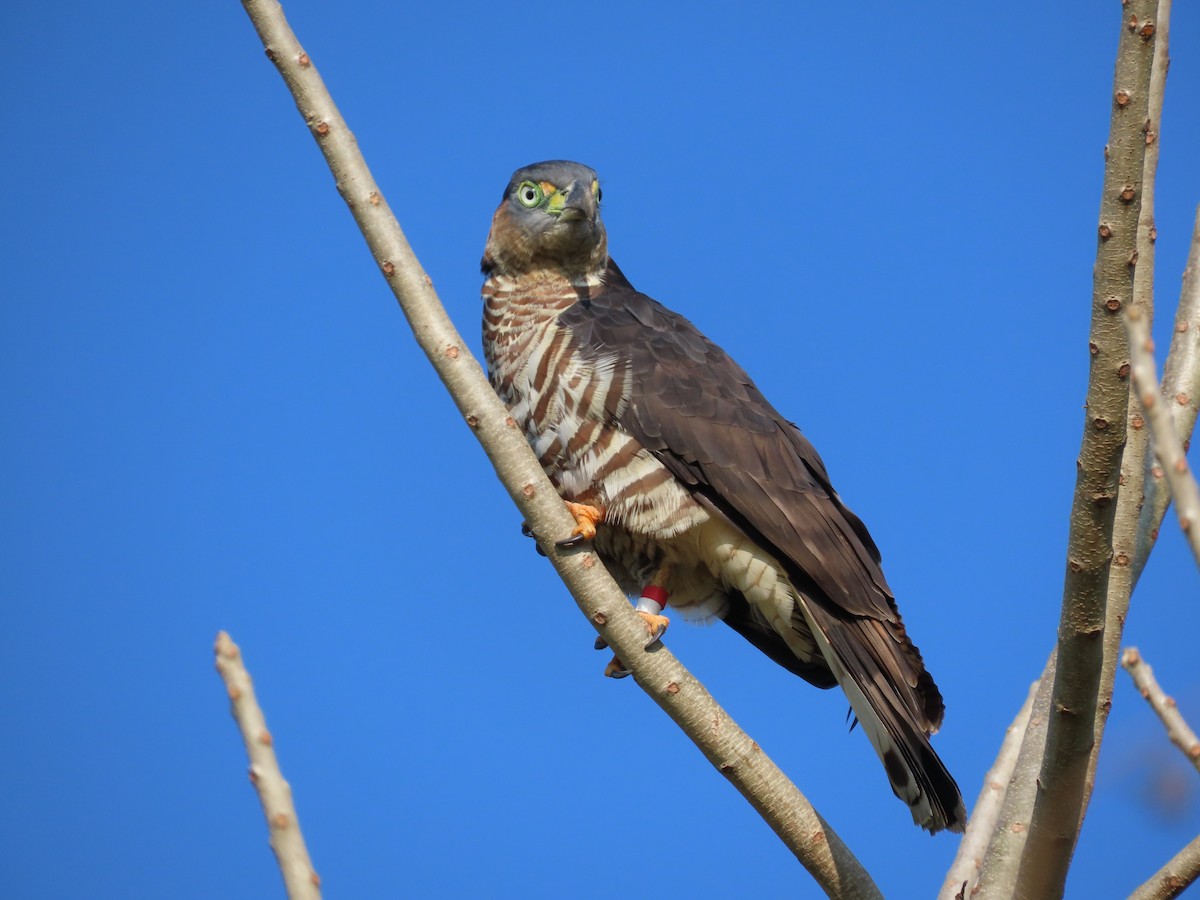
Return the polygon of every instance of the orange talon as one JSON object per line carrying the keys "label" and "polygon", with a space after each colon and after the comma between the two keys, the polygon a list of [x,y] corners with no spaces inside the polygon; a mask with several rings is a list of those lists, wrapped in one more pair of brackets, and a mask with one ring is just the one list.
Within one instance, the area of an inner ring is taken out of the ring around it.
{"label": "orange talon", "polygon": [[572,537],[578,537],[586,541],[593,539],[596,533],[596,524],[604,521],[605,514],[602,508],[583,503],[578,503],[570,501],[564,501],[567,509],[575,519],[576,525],[572,532]]}
{"label": "orange talon", "polygon": [[646,647],[650,647],[662,637],[671,621],[665,616],[653,614],[642,610],[636,610],[637,614],[642,618],[647,630],[649,637]]}
{"label": "orange talon", "polygon": [[625,668],[617,656],[614,655],[612,659],[608,664],[604,672],[604,676],[617,679],[626,677],[630,674],[629,670]]}

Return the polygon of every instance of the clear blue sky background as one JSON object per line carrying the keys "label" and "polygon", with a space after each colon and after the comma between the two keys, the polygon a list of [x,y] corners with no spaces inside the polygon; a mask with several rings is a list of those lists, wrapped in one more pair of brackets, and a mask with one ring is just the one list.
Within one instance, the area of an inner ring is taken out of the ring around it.
{"label": "clear blue sky background", "polygon": [[[416,346],[239,3],[11,4],[0,22],[0,94],[3,100],[0,521],[0,893],[11,898],[261,898],[283,893],[210,649],[217,629],[229,629],[248,657],[328,897],[812,897],[817,889],[752,811],[632,682],[606,681],[589,626],[518,528],[519,517]],[[875,1],[853,7],[606,4],[293,3],[286,7],[458,327],[478,346],[478,262],[492,211],[512,169],[540,158],[578,158],[602,172],[612,252],[637,286],[688,315],[735,356],[820,448],[842,493],[873,529],[908,624],[949,702],[937,745],[972,803],[1003,733],[1052,647],[1087,370],[1087,319],[1119,4],[944,4],[933,11]],[[667,642],[831,820],[892,898],[933,896],[957,843],[913,828],[861,733],[846,734],[844,700],[789,677],[724,628],[675,625]],[[1073,897],[1123,896],[1200,830],[1196,779],[1122,676],[1095,797],[1070,884]],[[1200,181],[1200,29],[1195,8],[1177,7],[1158,201],[1160,338],[1167,337]],[[1137,594],[1127,634],[1200,727],[1198,578],[1171,523]]]}

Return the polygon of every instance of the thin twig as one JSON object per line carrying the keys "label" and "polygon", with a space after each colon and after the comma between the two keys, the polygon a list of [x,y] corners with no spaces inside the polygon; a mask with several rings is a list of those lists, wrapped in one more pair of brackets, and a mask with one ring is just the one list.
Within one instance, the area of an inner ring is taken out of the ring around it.
{"label": "thin twig", "polygon": [[242,736],[250,762],[249,777],[256,790],[268,824],[271,845],[283,877],[288,897],[292,900],[320,900],[320,882],[307,851],[292,798],[291,788],[282,775],[263,713],[256,700],[251,678],[243,662],[240,650],[227,633],[223,631],[218,634],[215,645],[216,667],[224,682],[231,701],[231,710]]}
{"label": "thin twig", "polygon": [[1031,685],[1025,702],[1008,729],[996,759],[986,776],[978,798],[969,818],[965,834],[939,894],[939,900],[956,900],[972,896],[974,887],[981,874],[984,856],[1000,816],[1003,805],[1018,759],[1040,683],[1040,679]]}
{"label": "thin twig", "polygon": [[1189,468],[1182,442],[1176,430],[1169,406],[1160,393],[1148,323],[1140,310],[1131,307],[1125,317],[1129,340],[1129,350],[1133,376],[1153,435],[1153,446],[1160,468],[1168,483],[1179,521],[1190,545],[1198,566],[1200,566],[1200,489]]}
{"label": "thin twig", "polygon": [[1131,676],[1141,695],[1146,699],[1165,727],[1169,738],[1184,754],[1195,768],[1200,772],[1200,739],[1183,718],[1174,699],[1165,693],[1155,678],[1151,666],[1145,662],[1136,648],[1128,648],[1122,654],[1121,665]]}
{"label": "thin twig", "polygon": [[[521,433],[489,385],[479,365],[451,323],[376,184],[350,132],[311,61],[298,42],[275,0],[242,0],[268,54],[288,86],[374,256],[421,346],[491,461],[501,481],[535,533],[542,535],[568,534],[574,523]],[[586,550],[560,551],[550,541],[546,547],[549,558],[585,615],[634,676],[638,684],[663,708],[714,765],[747,799],[828,894],[837,897],[880,897],[878,889],[847,847],[785,775],[731,719],[706,690],[661,644],[646,650],[644,625],[595,554]]]}
{"label": "thin twig", "polygon": [[1104,630],[1121,459],[1126,437],[1129,393],[1124,334],[1116,312],[1132,304],[1144,159],[1157,0],[1132,0],[1123,7],[1112,100],[1112,115],[1098,230],[1098,246],[1094,277],[1090,342],[1091,360],[1086,417],[1071,517],[1063,602],[1058,632],[1058,660],[1046,745],[1030,827],[1018,875],[1016,896],[1023,898],[1061,897],[1083,814],[1090,757],[1095,741],[1096,713],[1104,660]]}
{"label": "thin twig", "polygon": [[1200,836],[1197,836],[1155,874],[1130,895],[1129,900],[1170,900],[1180,894],[1200,876]]}
{"label": "thin twig", "polygon": [[1183,274],[1180,300],[1175,320],[1172,340],[1164,366],[1163,389],[1174,402],[1171,407],[1177,430],[1181,436],[1190,435],[1194,427],[1200,407],[1200,208],[1198,206],[1187,260]]}
{"label": "thin twig", "polygon": [[[1164,366],[1161,393],[1171,413],[1176,431],[1186,446],[1190,440],[1197,418],[1197,411],[1200,406],[1200,208],[1198,208],[1187,261],[1183,275],[1180,302],[1175,316],[1172,340]],[[1163,482],[1163,472],[1155,464],[1152,454],[1146,461],[1145,502],[1139,524],[1139,542],[1134,575],[1140,576],[1171,500],[1170,494]]]}

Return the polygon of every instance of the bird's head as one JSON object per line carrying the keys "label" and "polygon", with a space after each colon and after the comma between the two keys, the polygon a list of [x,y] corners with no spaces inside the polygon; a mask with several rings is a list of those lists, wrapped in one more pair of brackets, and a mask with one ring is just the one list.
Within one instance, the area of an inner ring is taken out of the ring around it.
{"label": "bird's head", "polygon": [[515,276],[541,270],[549,270],[575,278],[602,273],[607,261],[607,238],[599,210],[601,193],[597,173],[585,165],[568,161],[545,161],[518,169],[509,181],[500,204],[494,215],[481,266],[484,272]]}

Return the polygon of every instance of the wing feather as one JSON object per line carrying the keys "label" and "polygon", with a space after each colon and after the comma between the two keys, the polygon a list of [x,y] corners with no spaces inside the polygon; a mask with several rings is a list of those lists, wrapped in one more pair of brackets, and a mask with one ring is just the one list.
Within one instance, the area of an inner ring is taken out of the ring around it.
{"label": "wing feather", "polygon": [[746,373],[726,354],[685,319],[632,288],[612,263],[605,292],[566,310],[559,319],[583,345],[599,353],[618,351],[631,359],[631,400],[618,422],[686,484],[705,494],[727,515],[782,559],[792,562],[834,611],[898,622],[892,593],[881,570],[879,552],[860,520],[844,504],[830,485],[824,464],[810,442],[767,401]]}
{"label": "wing feather", "polygon": [[732,604],[726,622],[779,663],[821,687],[840,682],[887,770],[894,791],[909,804],[915,820],[931,830],[963,828],[965,813],[957,786],[926,738],[941,726],[943,700],[907,634],[881,567],[880,553],[860,519],[846,507],[832,486],[825,466],[812,444],[768,402],[741,367],[685,319],[635,290],[611,261],[603,291],[563,311],[559,321],[589,353],[620,354],[630,368],[629,400],[614,421],[649,451],[708,508],[725,517],[782,564],[799,597],[792,628],[815,639],[823,657],[800,659],[771,637],[767,621],[750,604]]}

